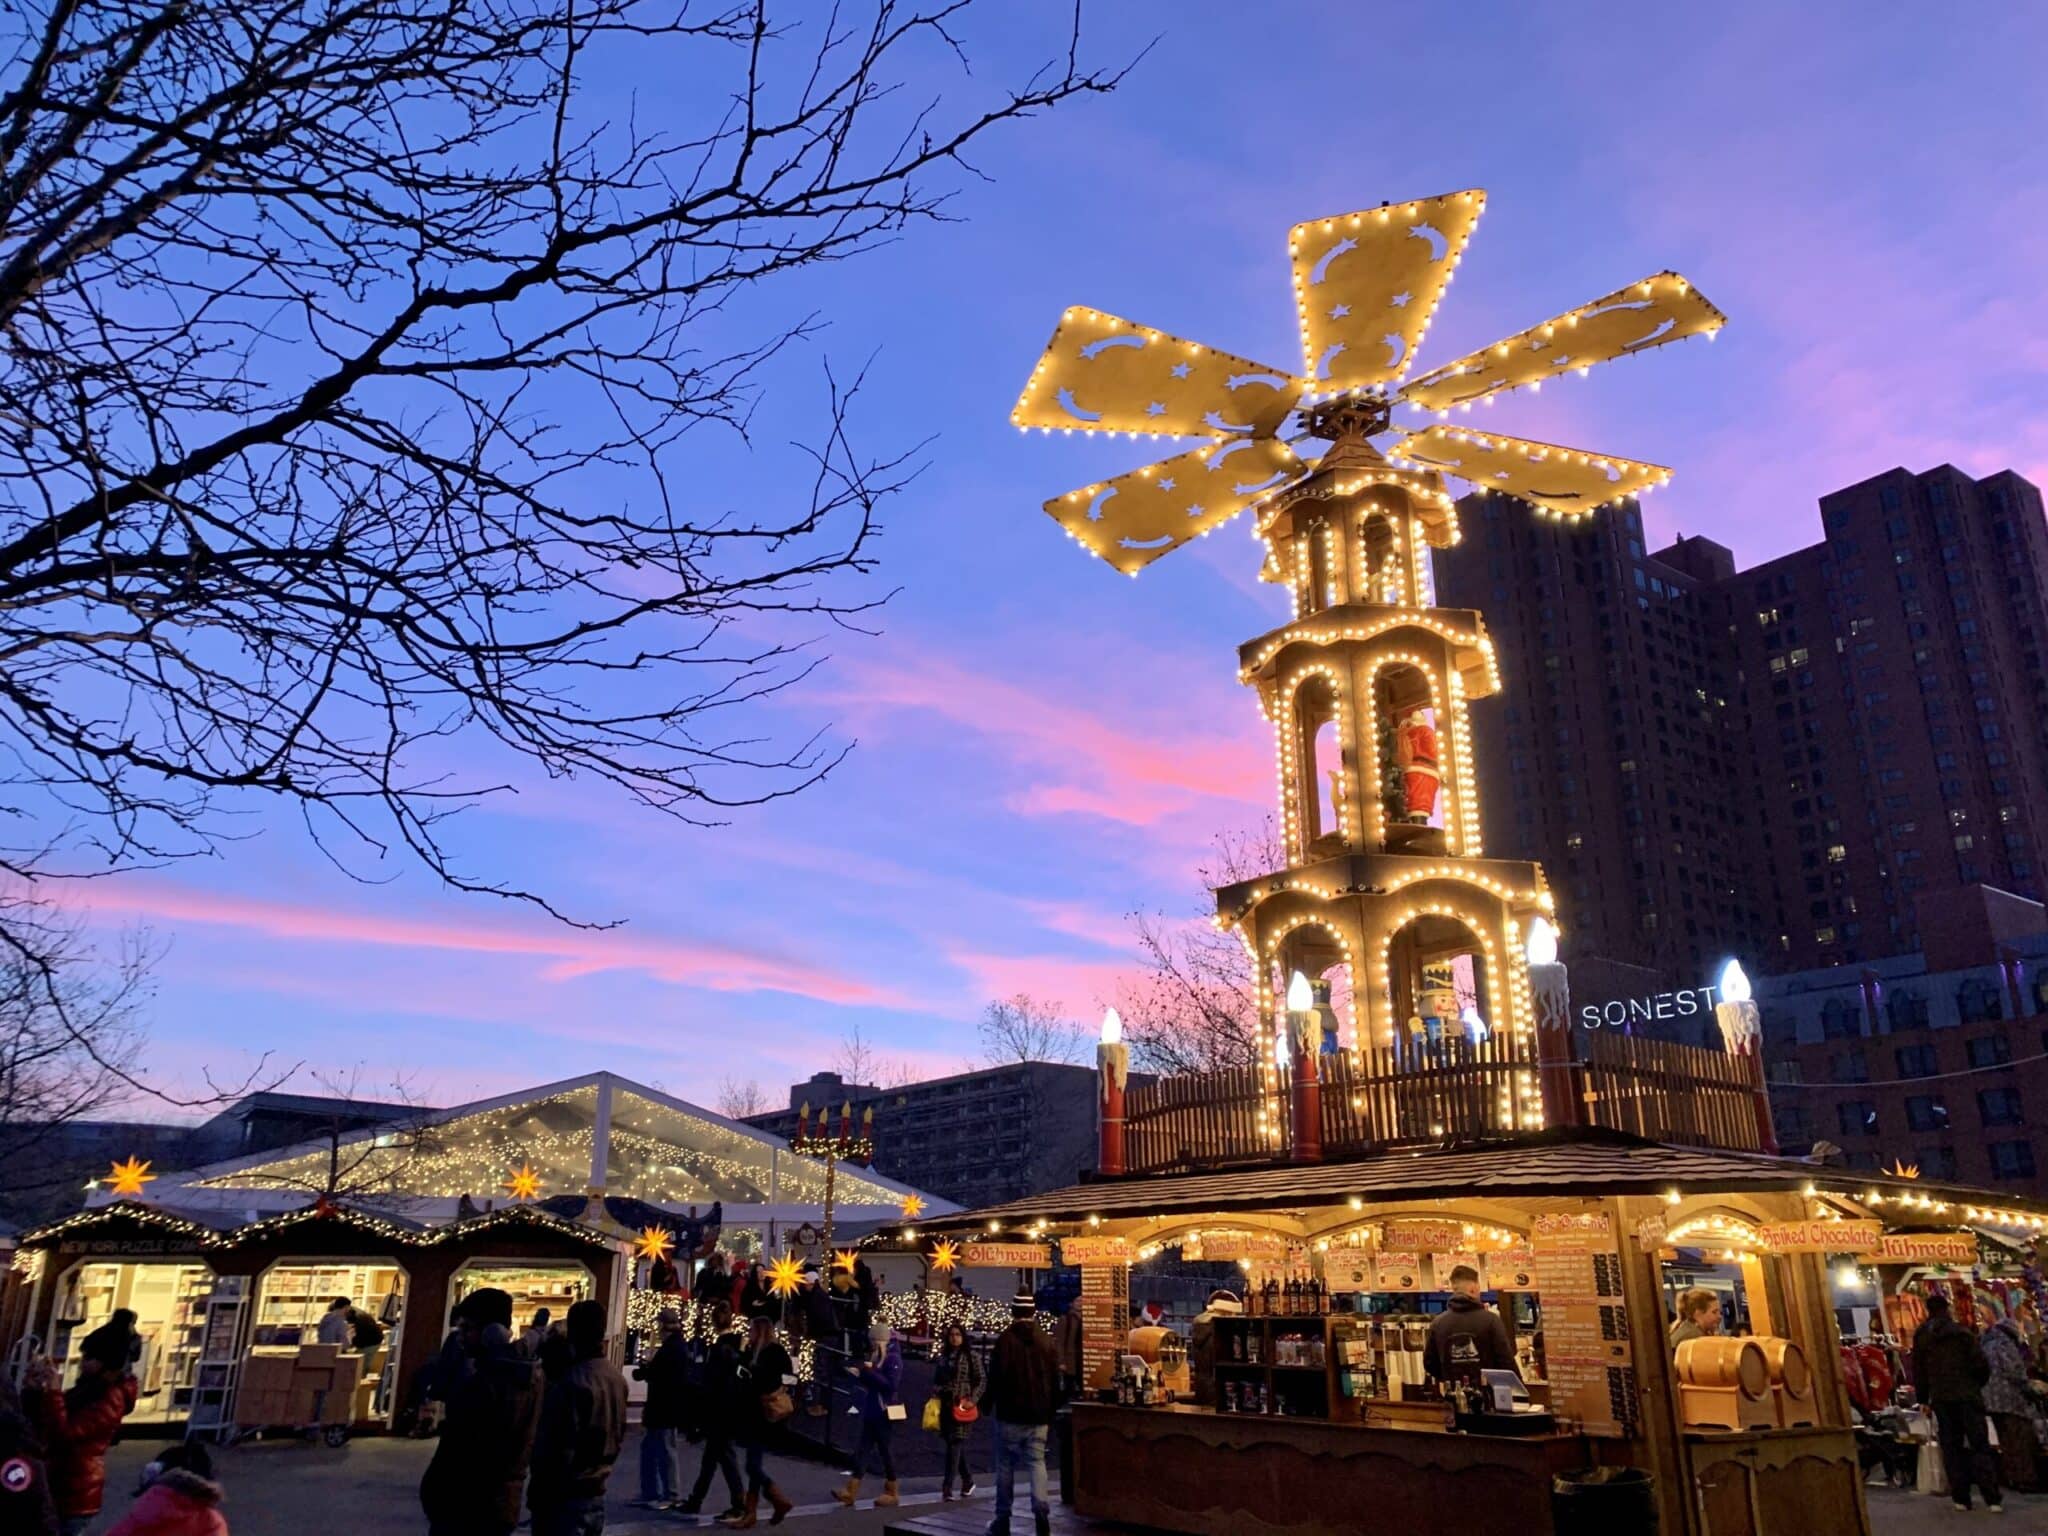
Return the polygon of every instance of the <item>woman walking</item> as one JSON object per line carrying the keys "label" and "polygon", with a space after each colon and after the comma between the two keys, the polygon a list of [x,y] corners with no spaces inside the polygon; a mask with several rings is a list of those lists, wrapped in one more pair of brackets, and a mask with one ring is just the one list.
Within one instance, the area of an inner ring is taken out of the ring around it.
{"label": "woman walking", "polygon": [[[978,1416],[977,1402],[983,1382],[980,1360],[969,1345],[964,1327],[957,1323],[947,1326],[933,1373],[933,1390],[938,1402],[939,1431],[945,1454],[942,1500],[951,1500],[957,1478],[961,1498],[971,1495],[975,1486],[967,1456],[967,1442],[974,1421]],[[959,1417],[964,1406],[968,1418]]]}
{"label": "woman walking", "polygon": [[2040,1485],[2037,1468],[2040,1445],[2035,1418],[2036,1410],[2029,1391],[2028,1352],[2015,1322],[2002,1318],[1982,1335],[1983,1350],[1990,1374],[1983,1391],[1984,1406],[1997,1428],[2002,1485],[2022,1491],[2036,1491]]}
{"label": "woman walking", "polygon": [[856,1502],[871,1457],[878,1461],[885,1480],[883,1492],[873,1501],[878,1508],[898,1505],[898,1481],[892,1453],[893,1423],[905,1415],[898,1399],[902,1373],[901,1343],[887,1323],[876,1320],[871,1329],[871,1352],[868,1360],[852,1372],[859,1380],[861,1433],[853,1454],[852,1474],[844,1488],[833,1490],[833,1498],[850,1507]]}
{"label": "woman walking", "polygon": [[45,1358],[32,1364],[24,1383],[24,1403],[46,1449],[62,1536],[79,1536],[100,1512],[104,1498],[106,1453],[138,1398],[138,1382],[129,1369],[132,1339],[127,1332],[102,1327],[86,1338],[79,1379],[68,1391],[58,1391],[56,1367]]}
{"label": "woman walking", "polygon": [[751,1321],[746,1350],[735,1371],[735,1396],[739,1410],[735,1436],[745,1450],[746,1493],[744,1506],[737,1518],[721,1518],[720,1523],[734,1529],[752,1529],[757,1523],[759,1501],[765,1496],[772,1508],[771,1525],[780,1525],[794,1505],[765,1474],[764,1455],[768,1444],[794,1409],[788,1382],[794,1370],[789,1354],[777,1340],[775,1326],[764,1316]]}

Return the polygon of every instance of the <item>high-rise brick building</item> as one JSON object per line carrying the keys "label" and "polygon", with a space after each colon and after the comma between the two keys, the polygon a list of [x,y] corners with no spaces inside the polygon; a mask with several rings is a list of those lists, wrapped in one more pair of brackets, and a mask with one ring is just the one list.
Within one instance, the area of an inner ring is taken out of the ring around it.
{"label": "high-rise brick building", "polygon": [[2009,470],[1977,481],[1946,465],[1918,476],[1897,469],[1821,499],[1823,542],[1743,572],[1725,548],[1699,537],[1647,551],[1635,506],[1573,525],[1536,518],[1524,504],[1496,496],[1466,498],[1463,543],[1436,558],[1441,601],[1486,608],[1505,680],[1503,693],[1472,708],[1490,852],[1544,863],[1575,951],[1650,967],[1682,983],[1701,979],[1728,952],[1780,972],[1906,953],[1918,947],[1915,901],[1925,893],[1983,884],[2035,897],[2048,847],[2048,530],[2038,489]]}

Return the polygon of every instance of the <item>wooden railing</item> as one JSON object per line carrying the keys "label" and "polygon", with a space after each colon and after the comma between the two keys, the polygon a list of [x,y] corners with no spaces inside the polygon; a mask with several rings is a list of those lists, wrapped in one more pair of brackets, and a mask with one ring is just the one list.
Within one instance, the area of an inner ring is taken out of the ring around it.
{"label": "wooden railing", "polygon": [[[1459,1138],[1498,1136],[1532,1128],[1541,1117],[1535,1106],[1539,1066],[1528,1044],[1496,1035],[1476,1045],[1455,1037],[1439,1044],[1327,1052],[1318,1058],[1322,1146],[1325,1157]],[[1583,1108],[1583,1122],[1669,1143],[1753,1151],[1764,1145],[1752,1062],[1708,1049],[1604,1031],[1573,1030],[1572,1101]],[[1125,1101],[1128,1171],[1133,1174],[1271,1161],[1287,1157],[1292,1081],[1286,1069],[1235,1068],[1132,1082]]]}
{"label": "wooden railing", "polygon": [[1763,1145],[1753,1064],[1749,1059],[1714,1050],[1606,1031],[1576,1030],[1574,1034],[1589,1123],[1668,1143],[1746,1151],[1760,1150]]}

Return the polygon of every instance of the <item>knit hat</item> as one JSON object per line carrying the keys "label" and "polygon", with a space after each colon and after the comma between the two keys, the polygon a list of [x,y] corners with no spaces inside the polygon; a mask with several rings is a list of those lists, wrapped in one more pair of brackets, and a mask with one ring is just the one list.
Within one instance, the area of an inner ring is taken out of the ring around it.
{"label": "knit hat", "polygon": [[1033,1315],[1038,1310],[1035,1296],[1030,1290],[1020,1290],[1013,1296],[1012,1303],[1013,1318]]}

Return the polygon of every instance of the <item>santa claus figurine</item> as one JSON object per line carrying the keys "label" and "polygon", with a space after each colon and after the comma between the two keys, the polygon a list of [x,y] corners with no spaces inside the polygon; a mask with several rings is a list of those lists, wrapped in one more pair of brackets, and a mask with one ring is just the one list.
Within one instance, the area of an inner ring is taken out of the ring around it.
{"label": "santa claus figurine", "polygon": [[1424,711],[1414,710],[1401,719],[1395,734],[1395,760],[1403,776],[1407,823],[1427,824],[1434,809],[1439,785],[1437,733]]}

